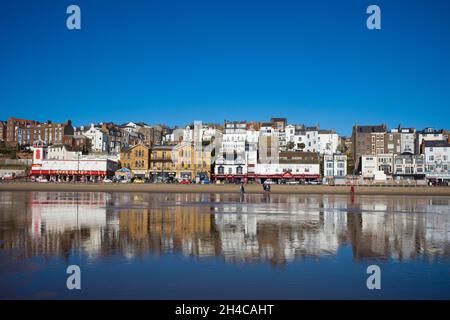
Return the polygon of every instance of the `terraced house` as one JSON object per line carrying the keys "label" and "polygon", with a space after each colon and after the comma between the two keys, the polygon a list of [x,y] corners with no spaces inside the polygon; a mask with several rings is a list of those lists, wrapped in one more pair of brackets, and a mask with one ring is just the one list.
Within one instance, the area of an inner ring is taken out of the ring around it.
{"label": "terraced house", "polygon": [[201,144],[196,146],[194,143],[188,142],[184,142],[177,145],[173,148],[172,158],[176,171],[176,178],[180,180],[194,180],[197,182],[201,182],[210,179],[212,159],[210,151],[203,149]]}
{"label": "terraced house", "polygon": [[133,177],[138,178],[144,179],[150,177],[150,162],[151,152],[150,148],[143,144],[139,144],[129,148],[124,149],[120,154],[121,166],[130,169]]}
{"label": "terraced house", "polygon": [[161,145],[157,146],[154,146],[151,151],[151,158],[149,172],[149,176],[151,181],[156,182],[171,182],[175,181],[177,172],[177,168],[173,161],[172,154],[174,146],[168,146]]}
{"label": "terraced house", "polygon": [[6,133],[7,131],[6,140],[10,143],[16,143],[25,146],[30,146],[37,141],[42,141],[49,145],[63,143],[64,138],[65,136],[74,134],[74,129],[70,120],[64,123],[55,123],[51,121],[47,121],[42,123],[32,120],[21,119],[10,117],[7,124]]}

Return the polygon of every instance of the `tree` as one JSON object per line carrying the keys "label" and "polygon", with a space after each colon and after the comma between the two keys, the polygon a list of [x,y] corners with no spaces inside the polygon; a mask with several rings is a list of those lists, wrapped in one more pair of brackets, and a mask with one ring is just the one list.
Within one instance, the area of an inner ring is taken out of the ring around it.
{"label": "tree", "polygon": [[287,148],[288,150],[292,150],[295,146],[295,143],[291,141],[287,143]]}
{"label": "tree", "polygon": [[299,143],[298,146],[299,149],[302,150],[307,146],[303,143]]}
{"label": "tree", "polygon": [[355,166],[355,162],[353,158],[353,157],[348,156],[347,159],[347,173],[350,174],[354,174]]}

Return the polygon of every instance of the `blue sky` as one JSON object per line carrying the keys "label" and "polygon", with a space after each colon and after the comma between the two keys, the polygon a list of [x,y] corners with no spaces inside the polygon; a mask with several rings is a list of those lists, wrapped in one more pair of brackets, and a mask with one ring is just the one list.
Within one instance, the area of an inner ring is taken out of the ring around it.
{"label": "blue sky", "polygon": [[[349,134],[353,124],[367,124],[386,123],[391,127],[399,124],[421,128],[428,126],[450,128],[450,1],[442,0],[426,1],[368,1],[350,0],[328,1],[233,0],[221,1],[172,0],[146,1],[104,0],[40,1],[4,0],[0,2],[0,120],[10,116],[46,120],[63,121],[71,118],[76,125],[102,121],[126,122],[130,120],[181,125],[196,120],[221,123],[225,120],[266,120],[272,116],[286,116],[291,123],[319,124],[324,128],[333,128],[344,134]],[[79,4],[82,14],[82,30],[71,31],[66,28],[66,7],[71,4]],[[371,4],[380,5],[382,14],[382,30],[371,31],[366,28],[366,7]]]}

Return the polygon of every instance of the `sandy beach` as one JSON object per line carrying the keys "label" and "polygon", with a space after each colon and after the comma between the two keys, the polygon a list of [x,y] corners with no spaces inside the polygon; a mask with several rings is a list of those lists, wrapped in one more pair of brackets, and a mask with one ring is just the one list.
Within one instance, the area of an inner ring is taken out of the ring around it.
{"label": "sandy beach", "polygon": [[[0,183],[0,191],[68,191],[91,192],[130,192],[179,193],[240,193],[239,185],[189,185],[167,184],[117,184],[59,183],[42,183],[20,182],[9,182],[7,183]],[[364,195],[423,195],[450,196],[450,187],[369,187],[355,187],[355,194]],[[272,185],[271,189],[271,193],[276,194],[350,194],[350,188],[341,186],[307,185]],[[245,188],[246,193],[263,193],[262,185],[246,185]]]}

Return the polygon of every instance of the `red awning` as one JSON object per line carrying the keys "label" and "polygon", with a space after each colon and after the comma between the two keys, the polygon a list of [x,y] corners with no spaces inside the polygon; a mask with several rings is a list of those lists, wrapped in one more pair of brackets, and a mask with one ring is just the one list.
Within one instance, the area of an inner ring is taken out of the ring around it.
{"label": "red awning", "polygon": [[94,175],[99,176],[103,176],[107,175],[107,171],[85,171],[65,170],[31,170],[30,175],[81,175],[90,176]]}

